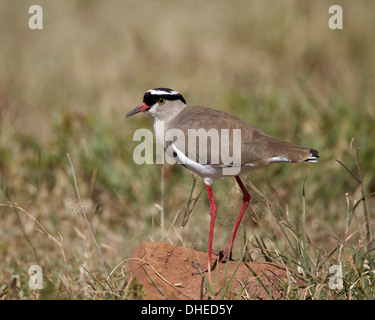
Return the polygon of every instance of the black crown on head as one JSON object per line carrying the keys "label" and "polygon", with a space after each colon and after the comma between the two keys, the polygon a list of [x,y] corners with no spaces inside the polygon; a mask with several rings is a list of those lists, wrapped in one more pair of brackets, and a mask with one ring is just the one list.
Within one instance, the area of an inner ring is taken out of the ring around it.
{"label": "black crown on head", "polygon": [[182,95],[178,92],[168,88],[154,88],[156,89],[151,89],[149,90],[144,94],[143,101],[146,105],[151,106],[153,105],[161,98],[172,101],[173,100],[179,100],[186,104],[186,102]]}

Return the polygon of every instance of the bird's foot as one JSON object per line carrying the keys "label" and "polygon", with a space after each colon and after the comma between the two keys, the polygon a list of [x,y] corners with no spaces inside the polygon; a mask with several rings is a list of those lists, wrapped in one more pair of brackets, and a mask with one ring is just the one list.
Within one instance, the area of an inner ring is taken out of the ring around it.
{"label": "bird's foot", "polygon": [[232,253],[230,249],[226,248],[226,249],[220,251],[212,250],[212,253],[218,256],[219,258],[219,262],[224,263],[228,261],[232,260]]}
{"label": "bird's foot", "polygon": [[208,272],[209,271],[213,271],[219,262],[224,263],[228,261],[232,260],[232,254],[230,249],[226,247],[226,249],[220,251],[214,250],[212,250],[212,253],[217,256],[218,256],[218,258],[212,265],[208,263],[206,268],[205,269],[193,262],[192,263],[193,267],[198,270],[197,272],[193,272],[192,275],[203,274]]}

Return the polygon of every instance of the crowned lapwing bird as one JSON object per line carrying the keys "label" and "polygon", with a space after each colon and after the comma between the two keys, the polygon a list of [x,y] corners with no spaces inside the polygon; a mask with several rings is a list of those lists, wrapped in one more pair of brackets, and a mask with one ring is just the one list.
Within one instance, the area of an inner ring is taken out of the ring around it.
{"label": "crowned lapwing bird", "polygon": [[[209,230],[208,259],[207,268],[200,268],[201,272],[211,271],[213,267],[212,258],[213,253],[219,256],[219,261],[223,262],[230,259],[230,255],[238,228],[251,198],[239,176],[253,169],[276,163],[287,163],[316,162],[319,157],[316,150],[299,146],[270,136],[237,117],[225,112],[201,106],[188,106],[184,98],[179,92],[166,88],[155,88],[147,91],[144,95],[142,103],[127,114],[126,118],[141,112],[153,117],[155,136],[158,143],[170,157],[190,170],[203,178],[208,194],[210,209],[209,213],[211,217]],[[227,247],[221,251],[213,251],[212,247],[215,221],[217,209],[211,187],[212,181],[230,176],[234,177],[243,194],[242,205]]]}

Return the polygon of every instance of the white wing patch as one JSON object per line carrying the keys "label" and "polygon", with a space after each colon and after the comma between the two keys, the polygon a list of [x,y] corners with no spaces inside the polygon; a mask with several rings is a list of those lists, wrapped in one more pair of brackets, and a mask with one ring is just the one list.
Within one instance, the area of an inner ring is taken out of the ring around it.
{"label": "white wing patch", "polygon": [[222,166],[208,165],[203,165],[190,159],[182,152],[172,143],[171,146],[174,152],[173,158],[179,163],[185,166],[190,170],[202,177],[204,179],[205,183],[210,185],[214,179],[219,179],[223,177],[222,170]]}
{"label": "white wing patch", "polygon": [[269,163],[286,162],[292,162],[289,159],[283,156],[275,156],[277,157],[273,157],[269,158]]}

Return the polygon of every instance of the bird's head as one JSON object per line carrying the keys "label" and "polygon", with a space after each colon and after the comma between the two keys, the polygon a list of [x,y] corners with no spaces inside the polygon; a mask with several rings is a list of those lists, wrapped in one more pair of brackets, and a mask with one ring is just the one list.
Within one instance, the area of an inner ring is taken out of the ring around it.
{"label": "bird's head", "polygon": [[182,95],[178,92],[171,89],[165,88],[155,88],[147,91],[144,95],[142,104],[141,104],[125,115],[129,117],[140,112],[143,112],[149,115],[155,119],[163,120],[167,119],[177,113],[183,108],[186,107],[186,102]]}

